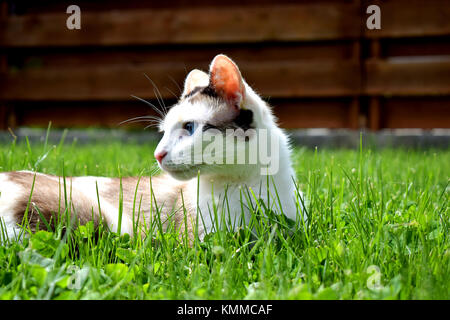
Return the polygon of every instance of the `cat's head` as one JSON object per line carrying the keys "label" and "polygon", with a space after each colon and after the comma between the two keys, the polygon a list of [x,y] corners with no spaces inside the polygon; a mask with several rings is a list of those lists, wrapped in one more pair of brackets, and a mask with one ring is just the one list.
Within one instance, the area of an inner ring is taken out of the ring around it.
{"label": "cat's head", "polygon": [[[199,173],[203,175],[223,175],[225,171],[228,176],[244,176],[253,170],[259,168],[259,164],[249,161],[242,163],[236,156],[249,152],[249,146],[255,138],[258,129],[275,127],[275,123],[271,111],[265,102],[245,83],[237,66],[231,59],[224,55],[217,55],[210,64],[209,74],[196,69],[190,72],[186,78],[183,92],[178,102],[170,109],[160,125],[160,129],[164,134],[155,151],[155,157],[162,169],[178,179],[191,179]],[[232,151],[229,147],[230,143],[235,147]]]}

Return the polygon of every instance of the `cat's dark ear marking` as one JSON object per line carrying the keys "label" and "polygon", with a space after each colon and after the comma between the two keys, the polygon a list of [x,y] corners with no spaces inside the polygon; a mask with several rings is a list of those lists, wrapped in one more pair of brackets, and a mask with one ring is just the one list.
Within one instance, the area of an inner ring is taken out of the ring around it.
{"label": "cat's dark ear marking", "polygon": [[201,92],[201,93],[205,95],[213,98],[217,98],[218,96],[218,95],[214,88],[210,85],[207,85],[209,86],[203,88]]}
{"label": "cat's dark ear marking", "polygon": [[193,69],[187,76],[185,80],[183,93],[182,94],[181,98],[183,99],[192,94],[194,89],[208,86],[209,82],[209,78],[207,74],[204,72],[200,70],[196,69]]}
{"label": "cat's dark ear marking", "polygon": [[218,54],[213,60],[210,66],[209,85],[213,88],[215,92],[232,106],[238,110],[242,105],[245,94],[245,88],[240,71],[235,63],[229,58],[222,54]]}
{"label": "cat's dark ear marking", "polygon": [[196,87],[191,91],[183,96],[184,99],[188,98],[192,96],[201,91],[202,92],[205,87],[197,87],[199,86]]}
{"label": "cat's dark ear marking", "polygon": [[215,124],[207,123],[203,125],[202,131],[204,132],[208,130],[213,128],[218,130],[224,133],[228,129],[241,129],[245,131],[249,129],[255,128],[252,126],[253,122],[253,111],[245,109],[241,109],[237,116],[231,121],[223,123]]}
{"label": "cat's dark ear marking", "polygon": [[234,122],[237,126],[245,131],[251,128],[252,128],[253,118],[253,112],[250,110],[242,109],[239,114],[234,120]]}

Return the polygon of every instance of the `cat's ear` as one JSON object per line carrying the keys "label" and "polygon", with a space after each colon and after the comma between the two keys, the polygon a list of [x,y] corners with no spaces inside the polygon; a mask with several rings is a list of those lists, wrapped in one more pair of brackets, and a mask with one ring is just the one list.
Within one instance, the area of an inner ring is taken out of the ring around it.
{"label": "cat's ear", "polygon": [[204,72],[200,70],[196,69],[193,69],[187,76],[185,80],[183,93],[182,94],[182,98],[189,94],[194,89],[197,87],[204,87],[208,86],[209,82],[209,75]]}
{"label": "cat's ear", "polygon": [[243,102],[245,95],[245,88],[240,71],[235,63],[229,58],[222,54],[218,54],[213,60],[210,66],[210,84],[217,94],[226,100],[229,104],[237,109],[239,109]]}

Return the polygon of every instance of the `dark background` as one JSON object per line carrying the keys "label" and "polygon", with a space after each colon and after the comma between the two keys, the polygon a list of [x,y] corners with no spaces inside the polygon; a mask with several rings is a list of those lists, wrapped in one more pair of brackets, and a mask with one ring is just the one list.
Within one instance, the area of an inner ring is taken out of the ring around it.
{"label": "dark background", "polygon": [[[135,95],[159,105],[156,91],[144,73],[154,81],[166,105],[174,103],[188,71],[194,68],[207,70],[209,62],[217,53],[225,53],[237,62],[246,81],[272,105],[284,128],[368,128],[374,130],[386,128],[450,128],[450,0],[334,1],[317,0],[303,1],[200,1],[33,1],[0,1],[0,129],[28,126],[46,127],[51,120],[53,127],[118,127],[122,120],[152,113],[149,107],[129,95]],[[366,7],[377,3],[381,8],[381,30],[367,30],[366,25]],[[66,9],[71,3],[81,7],[81,30],[67,30],[66,25]]]}

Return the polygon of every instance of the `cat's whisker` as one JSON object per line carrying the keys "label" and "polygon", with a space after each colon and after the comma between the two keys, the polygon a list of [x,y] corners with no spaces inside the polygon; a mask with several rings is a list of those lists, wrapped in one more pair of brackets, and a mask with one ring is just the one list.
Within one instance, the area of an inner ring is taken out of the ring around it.
{"label": "cat's whisker", "polygon": [[171,90],[167,87],[164,88],[169,91],[175,98],[176,99],[178,99],[178,96]]}
{"label": "cat's whisker", "polygon": [[151,170],[150,175],[152,176],[161,171],[161,170],[157,163],[156,159],[154,159],[154,163],[156,164],[156,167],[153,167]]}
{"label": "cat's whisker", "polygon": [[154,176],[155,175],[161,171],[161,168],[160,168],[156,159],[153,159],[153,164],[150,174],[150,176]]}
{"label": "cat's whisker", "polygon": [[146,115],[145,116],[141,116],[135,117],[122,121],[121,123],[125,123],[130,121],[137,120],[145,119],[156,120],[162,121],[162,119],[158,117],[154,116]]}
{"label": "cat's whisker", "polygon": [[155,95],[159,105],[164,111],[166,114],[167,112],[167,108],[166,110],[165,105],[163,101],[161,100],[160,99],[158,93],[154,88],[153,91]]}
{"label": "cat's whisker", "polygon": [[[147,120],[137,120],[135,121],[129,122],[130,124],[133,123],[147,122],[151,122]],[[156,127],[160,124],[156,123],[152,123],[152,124],[146,126],[144,129],[150,126],[154,126]]]}
{"label": "cat's whisker", "polygon": [[151,118],[139,118],[135,119],[131,119],[128,121],[125,122],[144,122],[144,121],[160,123],[162,121],[161,119]]}
{"label": "cat's whisker", "polygon": [[169,75],[168,76],[168,77],[176,86],[179,90],[180,95],[181,95],[183,91],[181,87],[179,85],[175,80],[174,78]]}
{"label": "cat's whisker", "polygon": [[165,104],[162,96],[161,93],[158,88],[154,82],[148,75],[144,73],[144,76],[149,80],[152,85],[154,89],[153,90],[158,101],[160,105],[163,109],[166,115],[167,113],[167,108]]}
{"label": "cat's whisker", "polygon": [[136,96],[132,95],[130,96],[141,101],[147,104],[148,105],[155,111],[163,118],[165,117],[165,113],[162,111],[156,106],[150,102],[146,100]]}
{"label": "cat's whisker", "polygon": [[162,119],[152,116],[143,116],[141,117],[137,117],[125,120],[119,123],[119,125],[127,124],[128,123],[147,122],[152,122],[158,125],[162,122]]}
{"label": "cat's whisker", "polygon": [[150,124],[145,127],[144,126],[144,130],[145,130],[151,127],[158,127],[159,124],[157,123],[154,123]]}

